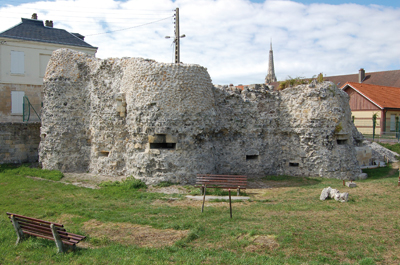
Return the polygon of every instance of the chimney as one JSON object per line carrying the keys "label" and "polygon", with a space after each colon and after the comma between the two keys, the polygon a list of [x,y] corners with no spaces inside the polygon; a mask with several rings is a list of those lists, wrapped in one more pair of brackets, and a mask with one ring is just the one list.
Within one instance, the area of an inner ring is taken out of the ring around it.
{"label": "chimney", "polygon": [[365,77],[365,71],[362,67],[359,71],[359,83],[362,83],[364,81]]}
{"label": "chimney", "polygon": [[38,13],[33,13],[31,19],[33,19],[37,20],[38,19],[37,14]]}
{"label": "chimney", "polygon": [[45,26],[50,27],[52,28],[53,26],[53,21],[49,20],[46,20],[45,22]]}

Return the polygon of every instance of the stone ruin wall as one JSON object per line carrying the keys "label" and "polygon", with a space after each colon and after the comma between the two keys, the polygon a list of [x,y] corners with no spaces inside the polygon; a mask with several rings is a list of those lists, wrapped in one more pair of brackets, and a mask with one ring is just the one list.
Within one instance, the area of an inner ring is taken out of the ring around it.
{"label": "stone ruin wall", "polygon": [[[95,174],[135,176],[149,183],[168,181],[193,184],[197,173],[262,175],[271,174],[282,174],[304,176],[316,176],[342,179],[358,177],[361,172],[356,159],[355,144],[362,139],[351,121],[351,114],[347,94],[331,83],[324,83],[313,88],[306,85],[278,91],[270,91],[260,86],[242,90],[230,87],[214,87],[206,68],[196,65],[168,64],[140,58],[100,59],[62,48],[54,52],[47,68],[44,87],[45,93],[39,155],[42,166],[47,169],[58,169],[64,172],[90,172]],[[343,130],[334,132],[339,123]]]}

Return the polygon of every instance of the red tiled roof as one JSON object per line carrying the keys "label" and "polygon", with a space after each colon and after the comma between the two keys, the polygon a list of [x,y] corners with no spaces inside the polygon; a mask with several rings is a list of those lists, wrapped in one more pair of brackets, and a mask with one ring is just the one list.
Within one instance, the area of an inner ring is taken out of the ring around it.
{"label": "red tiled roof", "polygon": [[[392,71],[370,72],[371,73],[366,72],[364,81],[361,83],[365,84],[369,84],[385,86],[390,87],[400,87],[400,70],[390,70]],[[339,87],[343,87],[346,82],[359,82],[359,74],[349,74],[351,75],[332,76],[324,77],[324,81],[331,81]]]}
{"label": "red tiled roof", "polygon": [[400,108],[400,87],[394,87],[375,85],[368,84],[355,82],[348,82],[343,86],[343,90],[345,90],[349,87],[353,88],[356,91],[368,99],[373,103],[382,109],[387,108]]}

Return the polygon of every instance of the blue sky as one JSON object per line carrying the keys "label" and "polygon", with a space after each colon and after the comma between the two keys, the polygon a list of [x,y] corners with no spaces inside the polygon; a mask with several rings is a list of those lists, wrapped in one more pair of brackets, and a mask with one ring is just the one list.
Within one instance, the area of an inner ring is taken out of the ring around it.
{"label": "blue sky", "polygon": [[39,20],[53,20],[55,27],[82,34],[87,42],[99,48],[96,56],[101,58],[114,57],[142,57],[168,63],[173,62],[173,47],[171,39],[164,39],[165,36],[174,34],[173,11],[176,7],[180,8],[180,32],[187,36],[181,40],[181,61],[190,64],[198,64],[207,67],[214,84],[246,84],[263,83],[268,69],[268,56],[271,38],[274,52],[275,70],[278,80],[284,80],[289,77],[311,77],[320,73],[328,75],[356,74],[361,67],[368,72],[400,69],[400,35],[398,31],[400,23],[400,1],[365,1],[354,0],[348,1],[276,0],[254,1],[242,0],[127,0],[123,1],[109,0],[102,0],[100,5],[98,0],[58,0],[48,1],[0,0],[0,32],[20,23],[21,17],[30,18],[32,13],[38,13]]}

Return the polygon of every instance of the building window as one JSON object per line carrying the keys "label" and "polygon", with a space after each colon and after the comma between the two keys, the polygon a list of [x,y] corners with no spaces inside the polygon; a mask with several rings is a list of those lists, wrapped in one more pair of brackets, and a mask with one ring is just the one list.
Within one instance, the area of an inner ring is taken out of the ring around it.
{"label": "building window", "polygon": [[13,114],[23,114],[23,102],[24,92],[22,91],[11,91],[11,112]]}
{"label": "building window", "polygon": [[23,74],[25,73],[24,68],[24,52],[16,51],[11,51],[11,74]]}
{"label": "building window", "polygon": [[395,114],[391,114],[390,117],[390,131],[395,131],[396,129],[396,116]]}
{"label": "building window", "polygon": [[48,63],[50,59],[51,55],[44,54],[40,54],[40,59],[39,57],[40,65],[40,77],[44,77]]}

